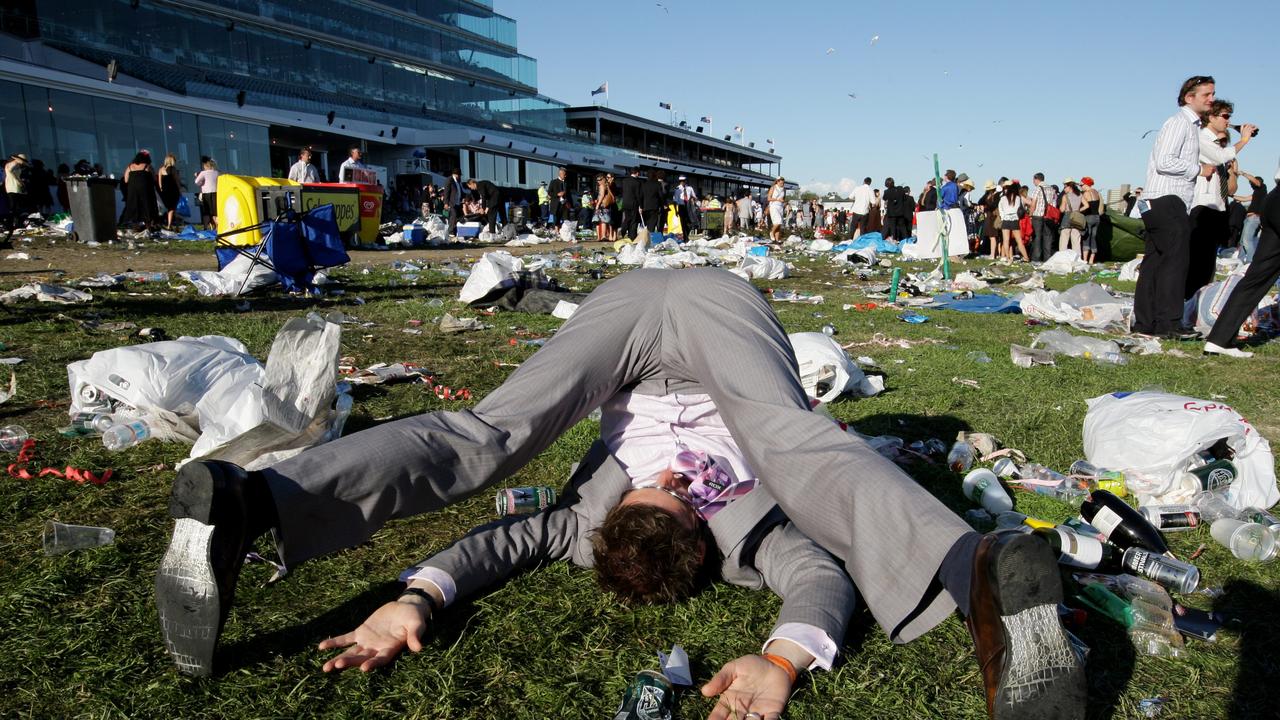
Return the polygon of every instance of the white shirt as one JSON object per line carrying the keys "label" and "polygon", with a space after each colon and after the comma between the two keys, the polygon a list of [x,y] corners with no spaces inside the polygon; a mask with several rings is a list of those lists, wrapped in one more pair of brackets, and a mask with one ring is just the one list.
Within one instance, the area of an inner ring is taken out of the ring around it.
{"label": "white shirt", "polygon": [[1183,106],[1166,121],[1159,132],[1149,159],[1144,187],[1144,199],[1149,202],[1160,197],[1173,196],[1181,198],[1189,211],[1193,203],[1195,180],[1200,171],[1198,131],[1202,125],[1199,116],[1187,106]]}
{"label": "white shirt", "polygon": [[1008,197],[1002,194],[1001,198],[998,205],[998,211],[1002,221],[1018,221],[1018,209],[1024,206],[1021,197],[1015,196],[1011,203]]}
{"label": "white shirt", "polygon": [[873,189],[870,185],[864,184],[857,187],[852,194],[853,205],[852,206],[852,212],[861,215],[865,215],[869,213],[870,207],[874,199],[874,193]]}
{"label": "white shirt", "polygon": [[[628,474],[633,488],[653,487],[656,483],[656,475],[668,468],[679,449],[700,450],[713,457],[720,466],[740,480],[755,478],[708,394],[679,393],[662,396],[618,393],[601,407],[601,437],[609,451]],[[820,628],[804,623],[784,623],[763,645],[767,647],[774,639],[791,640],[815,657],[808,669],[830,669],[838,649],[836,643]],[[401,575],[401,581],[422,580],[438,587],[447,607],[456,598],[456,584],[447,572],[427,566],[410,575],[408,570]]]}
{"label": "white shirt", "polygon": [[315,166],[308,162],[300,160],[291,166],[287,177],[291,181],[302,183],[312,183],[319,182],[319,177]]}
{"label": "white shirt", "polygon": [[[1199,146],[1199,162],[1220,166],[1231,162],[1236,159],[1237,153],[1234,145],[1220,146],[1214,133],[1210,128],[1204,127],[1198,132]],[[1221,194],[1221,184],[1219,172],[1215,173],[1207,178],[1197,174],[1194,187],[1192,207],[1202,206],[1224,211],[1228,208]]]}

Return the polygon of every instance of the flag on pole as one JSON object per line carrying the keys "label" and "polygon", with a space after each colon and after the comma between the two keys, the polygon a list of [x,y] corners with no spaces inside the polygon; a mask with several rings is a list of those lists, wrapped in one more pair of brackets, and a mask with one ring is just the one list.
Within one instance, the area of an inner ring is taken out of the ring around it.
{"label": "flag on pole", "polygon": [[711,116],[703,116],[700,118],[700,122],[711,124],[713,121]]}
{"label": "flag on pole", "polygon": [[735,126],[734,128],[735,132],[741,133],[745,131],[744,130],[742,126]]}
{"label": "flag on pole", "polygon": [[608,82],[604,82],[596,89],[590,92],[592,96],[599,94],[608,94]]}
{"label": "flag on pole", "polygon": [[663,102],[659,102],[659,107],[668,110],[672,110],[672,105],[669,103]]}

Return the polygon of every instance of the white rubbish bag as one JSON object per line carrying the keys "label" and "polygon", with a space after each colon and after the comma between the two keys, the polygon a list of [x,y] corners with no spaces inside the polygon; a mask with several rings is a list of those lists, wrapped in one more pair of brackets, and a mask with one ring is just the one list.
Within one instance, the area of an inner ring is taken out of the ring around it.
{"label": "white rubbish bag", "polygon": [[869,397],[884,391],[883,377],[868,377],[852,361],[836,341],[822,332],[793,333],[788,336],[797,358],[802,385],[807,395],[824,403],[829,403],[847,392],[858,396]]}
{"label": "white rubbish bag", "polygon": [[490,294],[496,288],[514,286],[519,272],[525,269],[524,261],[505,251],[493,251],[485,253],[473,266],[459,296],[460,302],[469,303]]}
{"label": "white rubbish bag", "polygon": [[560,241],[565,242],[573,242],[575,238],[575,234],[577,230],[577,222],[571,221],[566,221],[560,226],[559,231]]}
{"label": "white rubbish bag", "polygon": [[1127,487],[1138,495],[1140,505],[1186,503],[1201,488],[1185,472],[1195,455],[1225,438],[1234,453],[1233,461],[1239,473],[1229,489],[1227,500],[1236,508],[1255,507],[1267,508],[1279,501],[1271,446],[1246,419],[1226,404],[1170,394],[1159,390],[1106,395],[1088,400],[1089,408],[1083,424],[1083,443],[1087,459],[1096,466],[1125,471]]}

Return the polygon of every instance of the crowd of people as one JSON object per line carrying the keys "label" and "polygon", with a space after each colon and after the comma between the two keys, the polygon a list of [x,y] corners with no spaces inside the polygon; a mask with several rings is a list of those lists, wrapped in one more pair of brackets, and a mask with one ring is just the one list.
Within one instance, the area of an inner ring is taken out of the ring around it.
{"label": "crowd of people", "polygon": [[[13,153],[4,165],[4,196],[0,214],[6,231],[10,232],[23,225],[32,213],[45,218],[72,211],[67,182],[72,177],[117,177],[108,174],[101,164],[82,159],[71,166],[62,162],[54,173],[39,159],[30,160],[25,153]],[[176,155],[170,153],[165,156],[158,171],[154,166],[151,153],[144,149],[137,152],[119,174],[119,186],[123,207],[117,223],[123,228],[153,230],[161,228],[176,229],[182,220],[180,210],[187,184],[182,176]],[[216,198],[217,164],[212,158],[204,157],[192,180],[199,190],[198,198],[205,228],[216,225]]]}

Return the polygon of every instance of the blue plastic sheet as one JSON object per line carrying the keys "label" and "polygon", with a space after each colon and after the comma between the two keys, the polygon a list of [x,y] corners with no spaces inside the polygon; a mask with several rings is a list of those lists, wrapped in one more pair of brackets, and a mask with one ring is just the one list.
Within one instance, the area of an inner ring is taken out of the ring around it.
{"label": "blue plastic sheet", "polygon": [[989,314],[1000,313],[1021,313],[1020,305],[1017,300],[993,294],[976,294],[971,297],[958,297],[953,293],[942,293],[934,296],[933,302],[927,307],[973,313]]}
{"label": "blue plastic sheet", "polygon": [[861,235],[855,240],[843,242],[833,247],[832,252],[843,252],[849,250],[858,250],[870,247],[878,254],[895,253],[900,253],[899,244],[891,240],[887,240],[878,232],[869,232]]}

